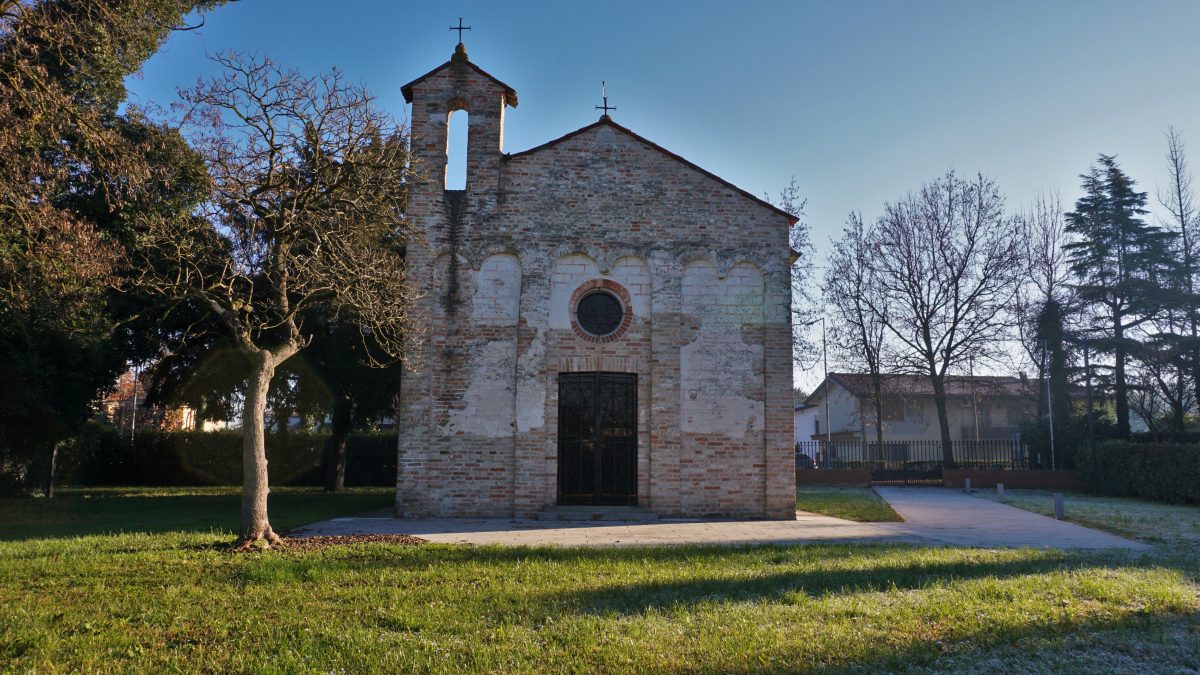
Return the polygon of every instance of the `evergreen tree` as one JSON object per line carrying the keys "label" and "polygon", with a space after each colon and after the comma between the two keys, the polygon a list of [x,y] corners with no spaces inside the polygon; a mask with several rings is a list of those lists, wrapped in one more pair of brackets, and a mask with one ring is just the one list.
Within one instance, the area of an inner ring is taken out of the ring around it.
{"label": "evergreen tree", "polygon": [[171,218],[195,205],[193,187],[208,184],[203,165],[174,132],[148,123],[134,111],[121,112],[125,78],[136,72],[190,11],[211,8],[221,0],[9,0],[0,3],[0,473],[10,473],[17,481],[0,479],[0,489],[33,485],[35,460],[53,462],[53,452],[85,420],[98,390],[111,385],[128,360],[149,347],[133,330],[114,335],[114,326],[138,313],[135,298],[108,289],[130,272],[124,255],[133,223],[148,217]]}
{"label": "evergreen tree", "polygon": [[1102,155],[1089,172],[1081,175],[1084,194],[1076,203],[1075,210],[1066,214],[1067,228],[1077,239],[1064,247],[1068,252],[1079,298],[1090,313],[1093,322],[1091,342],[1095,349],[1112,355],[1117,434],[1123,438],[1129,434],[1129,387],[1126,370],[1131,355],[1139,346],[1129,331],[1152,319],[1162,307],[1161,287],[1170,270],[1172,234],[1145,222],[1147,193],[1135,190],[1136,183],[1120,169],[1113,156]]}
{"label": "evergreen tree", "polygon": [[395,412],[395,399],[399,396],[402,368],[398,363],[384,367],[371,367],[370,362],[386,362],[384,355],[370,356],[381,351],[362,327],[343,317],[323,318],[314,317],[312,342],[299,356],[307,377],[318,381],[328,398],[326,404],[330,411],[330,438],[324,457],[323,485],[327,491],[336,492],[344,489],[347,439],[352,428],[365,426]]}
{"label": "evergreen tree", "polygon": [[[1038,420],[1046,419],[1048,408],[1053,410],[1051,422],[1055,433],[1055,466],[1073,466],[1074,446],[1072,440],[1072,409],[1070,393],[1070,355],[1067,344],[1070,336],[1066,326],[1066,309],[1060,301],[1052,298],[1043,303],[1037,315],[1034,332],[1036,340],[1042,345],[1044,367],[1039,363],[1039,368],[1045,381],[1038,384]],[[1043,457],[1039,465],[1050,466],[1049,458]],[[1049,388],[1049,406],[1046,405],[1046,389]]]}

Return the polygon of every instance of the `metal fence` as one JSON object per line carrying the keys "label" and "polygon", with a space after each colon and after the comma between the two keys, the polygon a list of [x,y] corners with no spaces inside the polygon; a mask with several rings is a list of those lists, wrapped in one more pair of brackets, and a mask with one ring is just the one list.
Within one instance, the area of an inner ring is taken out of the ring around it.
{"label": "metal fence", "polygon": [[[876,442],[851,440],[841,441],[812,440],[798,442],[796,448],[796,465],[798,469],[930,470],[945,466],[941,440],[910,441],[885,441],[882,445]],[[954,463],[959,468],[1023,470],[1033,468],[1028,445],[1018,440],[971,440],[967,441],[951,441]]]}

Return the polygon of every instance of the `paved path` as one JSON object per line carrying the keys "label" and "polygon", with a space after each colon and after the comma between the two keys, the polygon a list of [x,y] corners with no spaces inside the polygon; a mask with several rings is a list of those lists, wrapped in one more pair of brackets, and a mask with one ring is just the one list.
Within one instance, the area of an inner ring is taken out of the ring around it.
{"label": "paved path", "polygon": [[876,487],[877,491],[905,521],[892,527],[897,530],[950,545],[971,547],[1108,548],[1147,549],[1145,545],[1114,535],[1037,514],[948,488]]}
{"label": "paved path", "polygon": [[527,520],[462,518],[397,519],[385,514],[338,518],[309,525],[291,532],[296,536],[361,534],[408,534],[439,543],[587,546],[689,544],[718,544],[733,545],[870,542],[938,545],[909,534],[895,531],[877,523],[859,523],[803,512],[793,521],[747,520],[663,520],[644,522],[598,521],[584,522],[562,522]]}
{"label": "paved path", "polygon": [[949,489],[937,488],[881,488],[877,490],[906,521],[902,523],[860,523],[803,512],[790,521],[746,520],[663,520],[647,522],[550,522],[530,520],[454,518],[422,519],[396,519],[384,512],[318,522],[292,531],[295,536],[363,534],[409,534],[440,543],[585,546],[696,544],[744,545],[749,544],[875,543],[903,543],[931,546],[1071,548],[1146,548],[1142,544],[1072,524],[1062,522]]}

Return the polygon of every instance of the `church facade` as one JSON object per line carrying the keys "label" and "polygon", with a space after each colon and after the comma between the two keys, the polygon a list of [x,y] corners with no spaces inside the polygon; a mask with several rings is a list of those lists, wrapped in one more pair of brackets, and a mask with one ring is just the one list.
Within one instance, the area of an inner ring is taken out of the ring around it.
{"label": "church facade", "polygon": [[[411,190],[409,214],[427,240],[407,247],[409,281],[424,293],[410,317],[423,330],[403,376],[396,512],[401,517],[444,516],[536,517],[561,505],[632,505],[661,516],[795,517],[789,229],[795,218],[615,123],[609,116],[541,146],[507,155],[503,150],[504,113],[517,105],[516,91],[470,62],[461,43],[450,61],[410,83],[401,90],[412,107],[411,144],[425,180]],[[456,109],[469,112],[465,190],[446,190],[448,119]]]}

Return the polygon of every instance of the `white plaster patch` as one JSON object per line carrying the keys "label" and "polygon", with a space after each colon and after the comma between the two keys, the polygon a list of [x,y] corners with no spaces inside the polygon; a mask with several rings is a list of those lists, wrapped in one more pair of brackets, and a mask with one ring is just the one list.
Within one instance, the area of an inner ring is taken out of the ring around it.
{"label": "white plaster patch", "polygon": [[545,423],[546,388],[543,380],[539,375],[539,370],[545,358],[545,341],[543,331],[538,330],[528,348],[518,361],[518,382],[516,424],[517,432],[524,432],[543,427]]}
{"label": "white plaster patch", "polygon": [[700,336],[681,350],[680,362],[682,405],[682,431],[697,433],[717,433],[740,439],[749,433],[762,431],[763,402],[747,395],[750,391],[761,388],[761,375],[754,376],[754,365],[762,361],[762,345],[747,345],[740,338],[740,332],[712,328],[706,331],[702,329]]}
{"label": "white plaster patch", "polygon": [[521,271],[519,259],[506,253],[487,257],[480,266],[479,270],[474,276],[474,293],[471,311],[471,319],[481,325],[514,326],[518,322],[521,291]]}
{"label": "white plaster patch", "polygon": [[622,285],[629,294],[633,312],[636,317],[648,319],[650,315],[650,305],[652,296],[651,277],[649,268],[644,260],[635,256],[623,256],[615,261],[607,277]]}
{"label": "white plaster patch", "polygon": [[569,303],[572,294],[577,287],[587,281],[601,277],[597,263],[589,256],[582,254],[569,254],[559,258],[555,263],[551,276],[550,300],[547,320],[549,329],[571,329],[571,324]]}
{"label": "white plaster patch", "polygon": [[699,330],[692,340],[681,349],[680,362],[682,408],[681,425],[684,432],[725,435],[737,439],[762,431],[764,415],[762,396],[763,381],[761,369],[763,349],[761,344],[748,344],[743,338],[743,327],[761,325],[763,310],[763,287],[761,274],[749,264],[738,264],[725,279],[718,279],[716,269],[710,262],[701,260],[690,263],[685,267],[682,280],[683,313],[699,323]]}
{"label": "white plaster patch", "polygon": [[495,438],[511,436],[513,417],[513,368],[512,363],[513,343],[509,341],[491,341],[470,353],[469,363],[471,364],[468,387],[462,398],[464,408],[451,410],[448,421],[443,428],[443,434],[452,435],[460,432],[471,435]]}

